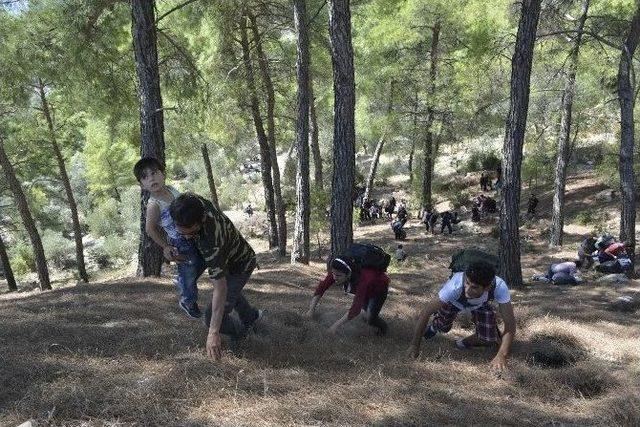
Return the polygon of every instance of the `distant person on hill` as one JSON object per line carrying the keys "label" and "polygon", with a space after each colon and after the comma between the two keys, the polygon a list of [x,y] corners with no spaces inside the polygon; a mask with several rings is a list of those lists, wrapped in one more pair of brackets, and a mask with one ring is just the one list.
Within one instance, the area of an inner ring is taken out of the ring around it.
{"label": "distant person on hill", "polygon": [[582,241],[580,246],[578,250],[578,258],[581,262],[584,268],[584,269],[588,269],[592,266],[594,262],[593,257],[593,253],[596,252],[596,245],[595,247],[596,239],[593,237],[589,236]]}
{"label": "distant person on hill", "polygon": [[[409,353],[416,358],[420,353],[420,346],[423,339],[430,340],[439,333],[447,333],[451,329],[453,322],[460,312],[470,312],[475,326],[475,333],[463,339],[456,341],[456,347],[461,350],[479,346],[498,346],[498,352],[491,362],[491,367],[498,370],[506,369],[507,362],[516,330],[516,323],[508,287],[504,281],[495,275],[495,268],[490,264],[484,261],[474,261],[467,266],[464,272],[455,273],[443,286],[436,297],[431,299],[421,313],[415,328],[414,334]],[[505,332],[501,335],[497,325],[496,314],[491,304],[494,301],[498,303],[498,309],[505,326]]]}
{"label": "distant person on hill", "polygon": [[497,192],[501,191],[502,187],[503,187],[502,176],[502,170],[501,165],[500,165],[496,167],[496,180],[494,186],[494,190]]}
{"label": "distant person on hill", "polygon": [[491,185],[491,181],[489,176],[483,172],[481,175],[480,180],[480,186],[482,191],[487,191],[490,189]]}
{"label": "distant person on hill", "polygon": [[247,207],[244,209],[244,213],[246,213],[249,217],[253,217],[252,216],[254,212],[253,209],[251,205],[251,203],[249,203]]}
{"label": "distant person on hill", "polygon": [[429,207],[425,207],[422,212],[421,221],[425,224],[426,230],[428,233],[430,230],[430,219],[433,213],[432,214],[432,209]]}
{"label": "distant person on hill", "polygon": [[387,334],[388,325],[379,315],[388,295],[389,279],[385,272],[369,267],[360,267],[353,257],[341,256],[331,261],[327,275],[317,286],[306,316],[312,318],[320,300],[329,287],[335,284],[341,285],[345,293],[354,295],[352,304],[347,313],[332,324],[328,331],[334,335],[342,325],[358,316],[364,310],[367,323],[376,328],[379,335]]}
{"label": "distant person on hill", "polygon": [[480,211],[477,206],[474,205],[472,208],[471,213],[471,218],[472,222],[479,222],[481,219],[480,215]]}
{"label": "distant person on hill", "polygon": [[539,202],[539,201],[535,195],[536,194],[531,194],[529,199],[528,201],[527,216],[531,218],[535,217],[536,213],[536,209]]}
{"label": "distant person on hill", "polygon": [[396,206],[396,202],[395,197],[391,196],[385,208],[386,213],[388,218],[391,219],[395,210]]}
{"label": "distant person on hill", "polygon": [[[200,255],[199,259],[195,266],[196,278],[209,266],[209,276],[213,285],[212,299],[205,312],[204,321],[208,331],[206,346],[207,354],[215,360],[221,359],[222,351],[220,334],[228,335],[232,340],[238,340],[244,337],[247,333],[262,316],[263,312],[252,307],[243,294],[243,289],[256,266],[255,252],[225,214],[212,205],[208,200],[191,193],[185,193],[174,200],[170,207],[170,214],[175,222],[178,233],[186,239],[193,241]],[[230,315],[234,309],[238,315],[240,323],[236,322]]]}
{"label": "distant person on hill", "polygon": [[453,216],[450,211],[446,211],[441,214],[441,234],[443,234],[446,227],[449,231],[449,234],[452,234],[452,221],[454,217]]}
{"label": "distant person on hill", "polygon": [[178,232],[169,211],[170,204],[180,195],[179,191],[173,187],[165,184],[164,168],[161,162],[155,158],[147,157],[139,160],[134,166],[133,173],[143,190],[148,191],[150,195],[147,203],[146,214],[145,231],[158,246],[162,249],[164,257],[169,261],[176,261],[178,273],[175,282],[180,292],[179,307],[191,318],[201,318],[201,312],[197,304],[198,292],[196,281],[199,275],[196,265],[202,261],[193,244],[189,240],[182,238]]}
{"label": "distant person on hill", "polygon": [[403,246],[402,244],[398,244],[397,247],[395,254],[395,259],[400,262],[404,261],[407,257],[407,254],[405,250],[404,252]]}
{"label": "distant person on hill", "polygon": [[598,258],[600,263],[617,260],[619,258],[627,258],[628,256],[626,249],[630,246],[627,242],[614,242],[604,247],[598,251]]}
{"label": "distant person on hill", "polygon": [[436,227],[439,216],[440,216],[438,212],[434,209],[431,214],[429,218],[429,230],[430,228],[432,234],[433,234],[437,233],[436,232],[435,226]]}

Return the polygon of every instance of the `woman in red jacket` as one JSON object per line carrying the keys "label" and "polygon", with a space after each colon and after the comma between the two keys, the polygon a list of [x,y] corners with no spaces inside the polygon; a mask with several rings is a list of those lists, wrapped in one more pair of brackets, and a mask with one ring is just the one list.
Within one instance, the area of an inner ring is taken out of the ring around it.
{"label": "woman in red jacket", "polygon": [[312,318],[317,305],[326,290],[335,283],[342,285],[345,292],[354,294],[353,302],[348,312],[334,323],[329,329],[330,333],[335,334],[340,326],[358,316],[364,309],[366,318],[368,324],[377,328],[379,336],[386,334],[388,327],[385,321],[378,316],[388,295],[389,278],[385,273],[372,268],[365,267],[360,268],[352,258],[344,257],[338,257],[331,261],[329,271],[324,279],[317,286],[307,315]]}

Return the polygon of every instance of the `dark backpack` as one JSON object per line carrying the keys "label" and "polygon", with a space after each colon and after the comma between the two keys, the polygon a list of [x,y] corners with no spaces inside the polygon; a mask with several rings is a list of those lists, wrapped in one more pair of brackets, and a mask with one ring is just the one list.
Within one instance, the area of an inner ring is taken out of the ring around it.
{"label": "dark backpack", "polygon": [[344,256],[351,257],[358,263],[360,267],[366,267],[375,269],[382,272],[386,272],[392,257],[381,248],[372,244],[367,244],[353,243],[345,253]]}
{"label": "dark backpack", "polygon": [[453,273],[462,272],[466,270],[467,266],[476,261],[484,261],[490,263],[497,271],[499,264],[498,257],[481,249],[473,248],[469,248],[467,249],[459,250],[452,256],[449,268]]}

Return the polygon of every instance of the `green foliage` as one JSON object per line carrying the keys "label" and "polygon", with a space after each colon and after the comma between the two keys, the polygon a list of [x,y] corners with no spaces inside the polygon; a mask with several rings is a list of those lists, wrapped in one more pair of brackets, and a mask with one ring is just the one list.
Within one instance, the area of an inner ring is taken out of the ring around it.
{"label": "green foliage", "polygon": [[50,230],[45,230],[41,237],[44,250],[47,261],[51,262],[53,266],[61,270],[74,267],[76,262],[75,257],[75,245],[73,241],[66,238],[60,234]]}
{"label": "green foliage", "polygon": [[596,168],[596,172],[600,177],[601,180],[606,183],[611,188],[620,188],[619,161],[619,143],[609,145],[607,144],[602,146],[602,157]]}
{"label": "green foliage", "polygon": [[[247,185],[243,177],[239,172],[228,176],[223,180],[217,188],[220,207],[224,210],[233,209],[237,209],[250,200],[256,200],[257,197],[250,193],[251,187]],[[253,208],[257,208],[256,203]]]}
{"label": "green foliage", "polygon": [[483,170],[488,171],[492,171],[496,170],[501,163],[501,159],[498,153],[494,151],[489,151],[480,149],[472,151],[467,160],[465,166],[465,171],[478,171]]}
{"label": "green foliage", "polygon": [[8,248],[8,254],[10,258],[10,262],[14,272],[18,277],[36,271],[35,255],[30,245],[23,241],[20,241]]}
{"label": "green foliage", "polygon": [[608,231],[608,222],[610,219],[610,215],[607,211],[591,210],[584,210],[575,215],[575,222],[581,225],[586,226],[591,226],[596,234],[601,234]]}
{"label": "green foliage", "polygon": [[99,268],[112,268],[130,262],[136,256],[138,247],[138,238],[136,234],[127,233],[124,236],[112,234],[105,236],[103,240],[97,244],[88,251],[90,256]]}
{"label": "green foliage", "polygon": [[116,234],[121,235],[124,231],[124,225],[123,220],[118,202],[114,199],[109,198],[93,208],[88,214],[86,218],[90,233],[96,237]]}

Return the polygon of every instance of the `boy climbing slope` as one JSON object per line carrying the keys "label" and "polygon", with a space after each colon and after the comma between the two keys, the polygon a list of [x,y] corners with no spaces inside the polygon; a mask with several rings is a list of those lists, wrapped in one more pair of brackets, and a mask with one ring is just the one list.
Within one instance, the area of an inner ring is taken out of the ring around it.
{"label": "boy climbing slope", "polygon": [[[499,345],[498,352],[491,362],[491,367],[498,370],[506,370],[506,360],[509,354],[516,330],[516,323],[509,291],[505,282],[495,275],[495,268],[486,261],[474,261],[467,266],[465,271],[456,273],[445,283],[439,292],[437,297],[428,302],[422,312],[416,325],[413,339],[410,349],[410,354],[414,357],[419,356],[422,339],[429,340],[439,333],[445,333],[449,332],[457,315],[462,312],[470,312],[476,329],[475,333],[463,339],[456,341],[456,347],[462,350],[478,346]],[[505,328],[502,337],[497,326],[496,314],[490,303],[495,300],[498,304],[499,311],[504,322]],[[433,316],[431,323],[427,326],[429,319]]]}

